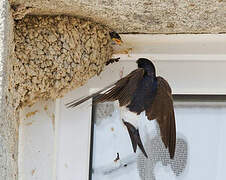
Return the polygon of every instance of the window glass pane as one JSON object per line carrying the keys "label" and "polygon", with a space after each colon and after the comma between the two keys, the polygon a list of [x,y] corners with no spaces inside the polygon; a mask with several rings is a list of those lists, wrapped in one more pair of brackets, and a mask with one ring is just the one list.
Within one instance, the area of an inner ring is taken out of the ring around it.
{"label": "window glass pane", "polygon": [[203,101],[195,97],[192,101],[182,97],[175,101],[175,110],[177,130],[177,140],[175,158],[170,161],[168,151],[164,146],[161,140],[158,126],[155,121],[148,121],[143,113],[139,118],[139,129],[144,146],[148,155],[148,159],[144,156],[138,148],[137,153],[133,153],[132,147],[128,132],[126,128],[123,124],[120,118],[120,112],[117,103],[109,103],[99,104],[95,106],[93,115],[94,125],[92,173],[92,180],[141,180],[171,180],[178,179],[182,180],[201,179],[209,180],[218,179],[226,179],[226,173],[225,169],[226,165],[226,142],[224,138],[226,135],[226,103],[219,100]]}

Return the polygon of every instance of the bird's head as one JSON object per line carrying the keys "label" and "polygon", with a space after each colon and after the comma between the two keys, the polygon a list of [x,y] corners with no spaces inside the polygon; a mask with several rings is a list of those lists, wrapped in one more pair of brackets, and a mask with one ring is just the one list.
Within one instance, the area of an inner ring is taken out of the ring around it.
{"label": "bird's head", "polygon": [[155,76],[156,74],[155,67],[153,63],[148,59],[144,58],[140,58],[135,62],[138,64],[138,68],[143,68],[146,72],[148,75],[153,75]]}
{"label": "bird's head", "polygon": [[110,35],[112,42],[113,40],[113,43],[120,45],[122,44],[122,42],[121,38],[118,33],[117,33],[114,31],[113,31],[108,34]]}

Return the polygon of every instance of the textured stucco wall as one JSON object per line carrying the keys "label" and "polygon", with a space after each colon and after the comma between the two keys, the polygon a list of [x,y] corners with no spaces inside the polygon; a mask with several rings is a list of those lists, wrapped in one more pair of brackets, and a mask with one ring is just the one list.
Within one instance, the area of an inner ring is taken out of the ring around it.
{"label": "textured stucco wall", "polygon": [[[145,33],[226,33],[226,0],[132,0],[128,1],[116,0],[9,0],[16,10],[15,17],[20,18],[26,13],[43,14],[70,14],[85,17],[110,27],[121,33],[128,33],[132,32]],[[23,6],[14,6],[20,4]]]}
{"label": "textured stucco wall", "polygon": [[9,10],[9,5],[7,0],[2,0],[4,1],[0,1],[0,92],[1,96],[0,109],[0,180],[16,180],[18,176],[17,158],[18,146],[18,113],[15,109],[11,104],[7,104],[7,100],[8,102],[13,97],[7,96],[8,86],[8,73],[7,69],[8,65],[8,60],[12,58],[13,54],[13,24],[13,20]]}

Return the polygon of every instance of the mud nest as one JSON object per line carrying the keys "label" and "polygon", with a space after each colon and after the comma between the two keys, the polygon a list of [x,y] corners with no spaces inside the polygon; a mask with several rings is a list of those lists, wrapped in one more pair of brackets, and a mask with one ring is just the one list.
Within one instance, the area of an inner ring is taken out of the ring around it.
{"label": "mud nest", "polygon": [[39,99],[54,99],[62,96],[70,90],[80,86],[87,82],[88,79],[102,71],[106,61],[112,56],[111,40],[109,34],[110,29],[95,23],[74,17],[64,16],[27,16],[20,20],[15,20],[14,36],[15,48],[15,55],[11,60],[10,64],[9,83],[9,91],[13,96],[14,106],[18,107],[32,104]]}

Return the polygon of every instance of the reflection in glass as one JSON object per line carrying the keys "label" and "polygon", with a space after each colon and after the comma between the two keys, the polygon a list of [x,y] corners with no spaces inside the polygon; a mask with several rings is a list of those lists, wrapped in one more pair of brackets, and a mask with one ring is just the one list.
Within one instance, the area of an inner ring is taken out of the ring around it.
{"label": "reflection in glass", "polygon": [[93,116],[94,122],[93,153],[92,176],[92,180],[173,180],[178,179],[182,180],[201,179],[209,180],[216,179],[226,179],[226,174],[225,170],[226,164],[226,153],[226,141],[223,140],[226,135],[226,103],[222,102],[175,102],[175,109],[177,128],[177,140],[175,157],[172,161],[169,157],[168,151],[162,143],[158,126],[156,122],[147,120],[143,112],[140,116],[139,126],[141,137],[148,155],[148,159],[143,155],[139,149],[134,154],[127,129],[123,124],[121,120],[117,103],[106,103],[95,105]]}

